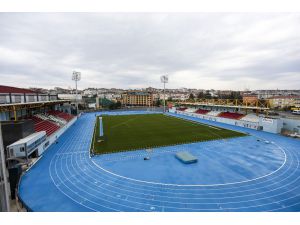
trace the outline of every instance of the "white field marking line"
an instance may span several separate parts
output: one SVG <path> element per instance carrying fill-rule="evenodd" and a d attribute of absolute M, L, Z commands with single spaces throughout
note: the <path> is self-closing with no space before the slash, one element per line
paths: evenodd
<path fill-rule="evenodd" d="M 263 176 L 252 179 L 247 180 L 238 182 L 232 182 L 221 184 L 196 184 L 192 185 L 176 184 L 164 183 L 156 182 L 152 182 L 141 180 L 131 178 L 117 174 L 105 169 L 99 165 L 97 164 L 92 160 L 95 166 L 106 172 L 110 174 L 121 178 L 130 180 L 132 181 L 145 183 L 150 184 L 164 185 L 168 186 L 185 187 L 206 187 L 223 186 L 228 185 L 239 184 L 253 181 L 267 177 L 277 172 L 278 171 L 285 165 L 286 161 L 287 160 L 285 151 L 280 147 L 285 156 L 283 164 L 277 169 L 274 171 L 270 173 Z"/>
<path fill-rule="evenodd" d="M 66 176 L 65 171 L 63 168 L 63 162 L 61 162 L 60 165 L 61 174 L 65 177 L 67 177 L 66 181 L 68 181 L 68 183 L 67 182 L 63 183 L 64 185 L 65 186 L 72 190 L 75 195 L 79 197 L 79 199 L 84 199 L 79 204 L 89 208 L 91 208 L 92 207 L 88 207 L 86 204 L 82 204 L 87 201 L 88 201 L 95 204 L 97 204 L 90 200 L 85 196 L 79 195 L 79 191 L 83 190 L 81 189 L 69 179 L 68 180 L 69 176 Z M 68 165 L 65 167 L 69 174 L 71 175 Z M 67 184 L 72 184 L 75 188 L 74 190 L 71 185 L 70 188 Z M 113 208 L 109 208 L 104 206 L 101 207 L 103 207 L 114 211 L 114 209 Z M 98 211 L 94 209 L 93 207 L 93 211 Z M 72 160 L 72 156 L 71 159 Z M 72 165 L 72 161 L 71 162 Z"/>
<path fill-rule="evenodd" d="M 236 189 L 234 187 L 232 188 L 225 188 L 221 189 L 224 190 L 227 189 L 225 190 Z M 186 190 L 184 189 L 176 189 L 166 188 L 164 189 L 177 190 Z M 267 181 L 263 181 L 265 182 L 260 182 L 259 184 L 267 183 Z M 270 180 L 272 180 L 278 177 L 275 177 Z M 250 186 L 252 186 L 252 184 L 247 185 Z M 154 188 L 156 187 L 151 187 Z M 218 190 L 220 189 L 215 189 Z M 135 185 L 137 185 L 136 183 Z M 213 188 L 212 190 L 214 190 Z M 290 166 L 289 167 L 290 169 Z"/>
<path fill-rule="evenodd" d="M 67 178 L 66 180 L 82 192 L 79 194 L 87 194 L 94 197 L 99 200 L 107 202 L 124 207 L 127 207 L 132 209 L 136 209 L 140 210 L 140 208 L 136 208 L 124 205 L 121 205 L 115 202 L 113 202 L 100 198 L 102 199 L 100 199 L 95 195 L 92 194 L 84 189 L 82 189 L 75 185 L 78 185 L 74 183 L 69 179 L 68 178 L 68 176 L 66 176 L 62 167 L 62 161 L 61 163 L 61 174 L 62 172 L 63 176 L 67 177 Z M 93 201 L 88 198 L 84 198 L 85 200 L 95 204 L 96 205 L 98 205 L 114 211 L 119 211 L 114 208 L 112 208 L 105 206 L 101 205 L 98 203 Z M 81 180 L 79 179 L 78 178 L 79 182 L 84 186 L 82 187 L 88 187 L 89 189 L 89 186 L 79 181 Z M 72 174 L 70 170 L 69 169 L 68 164 L 66 167 L 70 175 L 71 174 Z M 80 167 L 76 159 L 76 164 L 77 164 L 79 169 L 83 168 L 81 167 Z M 73 191 L 74 194 L 78 196 L 79 193 Z M 102 193 L 104 195 L 111 198 L 113 197 Z M 73 165 L 73 161 L 71 161 L 71 164 L 73 168 L 75 168 Z M 100 193 L 97 188 L 96 193 Z M 82 206 L 84 202 L 80 202 L 80 203 Z M 67 187 L 66 182 L 63 184 Z M 82 169 L 81 172 L 84 173 Z M 72 188 L 67 188 L 69 189 L 71 189 Z M 119 198 L 115 198 L 118 199 L 119 201 Z M 143 211 L 145 211 L 144 208 Z M 72 156 L 71 159 L 73 158 Z M 82 175 L 81 177 L 83 177 Z"/>
<path fill-rule="evenodd" d="M 200 118 L 195 118 L 193 117 L 189 118 L 191 116 L 183 115 L 182 115 L 183 117 L 179 116 L 180 117 L 175 116 L 173 116 L 183 120 L 189 121 L 194 123 L 199 124 L 213 128 L 211 125 L 203 123 L 203 122 L 197 120 Z M 223 139 L 224 140 L 228 138 L 229 137 L 223 137 L 209 130 L 209 132 Z M 241 133 L 246 134 L 246 133 L 241 131 L 237 131 L 233 129 L 225 128 L 221 128 L 224 129 L 225 129 Z M 221 130 L 221 129 L 217 129 L 219 130 Z M 186 117 L 188 118 L 183 118 Z M 215 128 L 216 129 L 218 128 Z"/>
<path fill-rule="evenodd" d="M 181 117 L 177 117 L 172 115 L 168 115 L 167 113 L 168 116 L 178 118 L 185 121 L 188 121 L 195 124 L 200 125 L 198 124 L 205 126 L 218 130 L 221 130 L 226 128 L 218 128 L 218 127 L 207 124 L 201 122 L 196 120 L 192 120 Z M 185 114 L 184 116 L 186 116 Z"/>
<path fill-rule="evenodd" d="M 268 183 L 272 180 L 277 179 L 278 179 L 278 175 L 277 177 L 273 177 L 273 178 L 266 181 L 260 182 L 256 184 L 247 184 L 249 185 L 243 187 L 247 187 L 255 185 L 258 186 L 258 184 L 263 185 L 261 184 Z M 165 190 L 171 190 L 175 191 L 182 190 L 190 190 L 188 189 L 177 189 L 165 188 Z M 284 176 L 284 174 L 288 172 L 289 168 L 291 168 L 292 164 L 293 163 L 290 163 L 287 171 L 283 172 L 285 173 L 280 175 L 280 176 Z M 223 190 L 232 190 L 237 188 L 235 187 L 231 187 L 233 188 L 226 188 L 220 189 Z M 155 190 L 156 188 L 155 186 L 151 186 L 151 188 Z M 212 189 L 210 190 L 215 190 L 219 191 L 221 190 L 219 189 Z M 270 184 L 273 185 L 273 183 L 280 183 L 278 182 L 274 182 Z M 286 176 L 284 180 L 288 178 Z M 234 191 L 237 192 L 242 192 L 240 191 Z M 141 186 L 143 185 L 139 185 L 137 186 Z M 254 189 L 258 189 L 260 188 L 256 188 Z M 194 189 L 192 190 L 196 190 L 198 189 Z M 180 193 L 176 192 L 179 194 L 182 194 Z M 233 193 L 235 192 L 231 192 L 229 193 Z M 106 177 L 110 178 L 109 176 Z M 293 157 L 292 160 L 293 162 Z M 135 185 L 137 185 L 136 183 Z M 268 184 L 267 186 L 269 186 Z M 137 189 L 136 187 L 135 189 Z M 195 193 L 194 195 L 196 195 Z"/>
<path fill-rule="evenodd" d="M 128 128 L 128 124 L 127 123 L 136 119 L 137 118 L 133 118 L 129 119 L 121 123 L 115 125 L 110 128 L 112 129 L 118 127 L 122 125 L 126 125 Z"/>
<path fill-rule="evenodd" d="M 105 189 L 101 187 L 101 189 L 108 190 L 109 192 L 113 192 L 115 194 L 111 196 L 107 196 L 110 197 L 115 198 L 115 195 L 120 193 L 121 192 L 116 192 L 109 189 Z M 97 189 L 91 188 L 95 185 L 90 185 L 92 186 L 87 186 L 91 189 L 96 191 L 97 194 L 99 191 L 98 187 Z M 89 177 L 93 180 L 96 180 L 97 181 L 95 177 L 89 176 L 88 172 L 87 174 L 86 172 L 87 177 Z M 94 168 L 90 166 L 92 165 L 91 164 L 87 164 L 89 165 L 87 166 L 91 168 L 91 170 L 92 172 Z M 135 196 L 131 196 L 129 197 L 136 198 Z M 144 205 L 146 204 L 144 203 L 138 203 Z M 154 204 L 149 205 L 151 204 L 147 204 L 147 205 L 151 206 Z M 129 196 L 125 194 L 124 194 L 124 196 Z M 145 200 L 150 200 L 148 199 L 142 199 Z M 87 180 L 88 182 L 91 180 Z M 125 190 L 121 189 L 119 190 L 123 190 L 123 191 Z M 120 199 L 118 198 L 117 198 L 118 200 Z M 84 177 L 83 175 L 82 177 Z"/>
<path fill-rule="evenodd" d="M 97 189 L 92 188 L 95 184 L 90 181 L 94 179 L 96 181 L 93 177 L 89 177 L 92 179 L 88 179 L 86 183 L 80 182 L 82 181 L 80 180 L 85 181 L 83 174 L 89 174 L 83 171 L 85 170 L 80 170 L 80 168 L 82 168 L 78 163 L 77 157 L 75 155 L 75 162 L 73 162 L 73 156 L 71 159 L 71 166 L 73 171 L 78 171 L 78 168 L 81 173 L 78 173 L 82 176 L 79 176 L 78 183 L 76 183 L 76 184 L 71 181 L 70 182 L 77 188 L 82 192 L 79 193 L 78 191 L 78 194 L 85 195 L 85 199 L 95 204 L 96 205 L 104 207 L 108 209 L 112 209 L 114 211 L 120 211 L 110 207 L 104 206 L 104 205 L 94 201 L 95 199 L 116 205 L 120 205 L 119 203 L 114 202 L 101 198 L 100 199 L 98 195 L 91 194 L 93 193 L 86 191 L 89 189 L 90 189 L 101 195 L 112 198 L 112 196 L 107 195 L 102 192 L 99 192 L 99 185 Z M 71 172 L 68 166 L 67 167 L 68 173 L 71 174 L 72 174 L 72 170 Z M 90 198 L 86 196 L 86 194 L 93 197 L 93 200 L 90 200 Z M 81 184 L 82 188 L 79 187 L 78 184 Z M 126 206 L 129 208 L 132 208 L 128 206 Z M 124 205 L 121 205 L 122 206 L 124 207 Z"/>
<path fill-rule="evenodd" d="M 79 193 L 73 190 L 73 189 L 68 186 L 66 182 L 62 182 L 63 185 L 68 189 L 76 195 L 74 196 L 79 196 L 79 199 L 82 199 L 83 197 L 77 194 Z M 65 196 L 67 196 L 77 203 L 77 204 L 82 205 L 87 208 L 91 209 L 93 211 L 98 211 L 94 209 L 85 205 L 83 205 L 81 201 L 77 201 L 73 198 L 68 195 Z M 69 180 L 67 176 L 66 176 L 65 175 L 64 171 L 62 167 L 62 161 L 61 164 L 61 174 L 65 177 L 66 177 L 67 177 L 66 180 L 73 184 L 76 188 L 76 184 L 75 186 L 74 183 Z M 56 160 L 55 163 L 55 167 L 54 167 L 56 175 L 58 178 L 58 180 L 62 181 L 58 175 L 57 170 L 57 166 L 56 164 L 58 160 Z M 114 211 L 116 211 L 115 209 L 108 207 L 100 205 L 104 208 Z M 53 180 L 53 181 L 55 185 L 61 192 L 65 194 L 66 193 L 62 191 L 61 188 L 59 188 Z M 87 200 L 95 204 L 98 204 L 91 201 L 84 197 L 85 201 Z M 66 166 L 67 170 L 69 170 L 68 166 Z M 100 206 L 99 203 L 98 205 Z"/>
<path fill-rule="evenodd" d="M 237 191 L 233 192 L 231 193 L 237 193 L 235 192 Z M 176 192 L 179 194 L 181 193 Z M 225 190 L 223 189 L 222 189 L 220 190 Z M 192 195 L 197 195 L 195 194 L 194 194 Z M 276 178 L 278 178 L 277 176 Z M 193 190 L 195 190 L 194 188 Z M 176 190 L 177 190 L 177 189 L 176 188 Z M 251 189 L 250 188 L 250 190 L 251 190 Z M 164 193 L 165 193 L 165 192 L 164 191 Z M 228 193 L 228 192 L 227 191 L 227 193 Z"/>
<path fill-rule="evenodd" d="M 56 155 L 70 155 L 77 154 L 86 153 L 86 151 L 77 151 L 75 152 L 71 152 L 59 153 Z"/>
<path fill-rule="evenodd" d="M 53 183 L 59 191 L 76 203 L 80 205 L 82 205 L 79 201 L 75 200 L 75 199 L 65 192 L 59 187 L 57 186 L 56 182 L 55 182 L 51 172 L 50 168 L 54 168 L 52 167 L 53 161 L 53 160 L 55 157 L 57 153 L 55 154 L 54 154 L 50 162 L 49 167 L 49 174 L 51 179 Z M 61 181 L 60 176 L 59 177 L 56 169 L 57 158 L 55 161 L 55 163 L 54 170 L 57 178 Z M 68 189 L 75 194 L 77 194 L 74 191 L 67 186 L 65 187 Z M 95 211 L 94 209 L 87 206 L 83 206 L 93 211 Z M 63 182 L 62 184 L 65 186 Z M 64 142 L 67 143 L 67 142 L 68 141 Z M 73 136 L 74 138 L 74 135 Z"/>
<path fill-rule="evenodd" d="M 191 204 L 202 204 L 200 205 L 207 204 L 214 204 L 216 203 L 189 203 Z M 181 209 L 177 207 L 172 207 L 172 206 L 168 208 L 172 208 Z M 179 202 L 179 203 L 187 205 L 188 204 L 190 204 L 188 203 L 183 203 Z M 249 200 L 249 201 L 253 201 L 258 200 L 260 199 L 257 199 L 253 200 Z M 231 204 L 227 202 L 228 203 L 219 203 L 222 204 Z M 156 206 L 158 205 L 151 204 L 152 206 Z M 255 207 L 256 206 L 251 206 L 250 209 L 251 208 Z M 237 203 L 244 202 L 242 201 L 238 202 L 235 203 Z M 176 203 L 174 202 L 167 202 L 170 203 Z M 159 207 L 163 207 L 160 205 L 157 206 Z M 200 210 L 202 209 L 198 209 L 196 210 Z M 240 206 L 238 209 L 241 208 Z M 269 198 L 268 196 L 267 200 Z M 145 199 L 148 200 L 150 199 Z M 246 202 L 247 202 L 247 201 L 243 201 Z M 245 208 L 250 208 L 248 207 Z M 187 209 L 189 208 L 184 208 Z M 230 208 L 225 208 L 228 209 Z M 263 199 L 265 199 L 264 197 Z M 162 202 L 161 200 L 160 202 Z M 260 206 L 262 206 L 261 204 Z M 193 210 L 195 210 L 194 208 Z"/>
<path fill-rule="evenodd" d="M 87 187 L 93 191 L 94 191 L 97 193 L 101 193 L 106 196 L 115 199 L 120 200 L 120 198 L 115 198 L 116 194 L 120 194 L 120 192 L 113 191 L 109 189 L 105 189 L 102 185 L 100 188 L 109 192 L 111 192 L 115 194 L 113 195 L 107 195 L 102 192 L 99 192 L 99 185 L 96 190 L 94 187 L 95 186 L 93 182 L 89 182 L 92 180 L 98 181 L 100 180 L 96 180 L 95 177 L 89 176 L 92 174 L 82 171 L 86 176 L 80 176 L 82 177 L 84 181 L 88 181 L 84 183 L 80 182 L 82 185 Z M 124 201 L 142 205 L 153 206 L 153 204 L 140 203 L 140 202 L 129 201 L 128 199 L 121 199 Z M 116 204 L 120 206 L 124 207 L 124 206 L 129 208 L 142 210 L 145 211 L 150 211 L 141 208 L 129 207 L 131 206 L 119 204 L 115 202 L 111 202 L 111 203 Z M 94 168 L 90 166 L 92 164 L 88 164 L 88 168 L 89 167 L 92 169 L 89 171 L 93 171 Z M 76 162 L 76 163 L 79 168 L 81 168 L 80 167 L 77 162 L 77 160 L 74 161 Z M 71 163 L 72 167 L 75 169 L 76 169 L 73 165 L 73 163 Z M 88 177 L 91 179 L 84 179 L 84 177 Z M 103 200 L 96 197 L 98 196 L 95 196 L 97 199 L 101 200 Z M 131 196 L 129 197 L 136 198 L 135 196 Z M 87 183 L 90 183 L 90 185 L 87 185 Z M 150 200 L 148 199 L 142 199 L 145 200 Z M 76 159 L 79 157 L 77 155 Z M 123 194 L 125 195 L 123 196 L 129 196 L 127 195 Z M 106 185 L 109 186 L 109 185 L 110 184 Z M 105 184 L 104 182 L 103 184 Z M 115 184 L 115 181 L 114 182 Z"/>
<path fill-rule="evenodd" d="M 94 162 L 93 161 L 93 163 L 94 163 Z"/>
<path fill-rule="evenodd" d="M 280 210 L 292 207 L 292 206 L 299 205 L 300 203 L 300 202 L 298 202 L 294 203 L 294 204 L 283 207 L 278 208 L 270 210 L 267 210 L 267 212 L 272 212 L 273 211 Z M 297 196 L 290 197 L 292 198 L 300 196 L 300 195 L 295 195 Z M 289 197 L 288 201 L 290 199 Z M 292 212 L 294 211 L 289 211 Z M 285 200 L 287 200 L 286 198 Z"/>
<path fill-rule="evenodd" d="M 84 179 L 85 176 L 81 176 L 83 181 L 86 181 L 86 183 L 79 182 L 83 187 L 87 187 L 87 189 L 82 189 L 84 190 L 83 193 L 86 193 L 92 196 L 101 201 L 103 201 L 103 199 L 98 197 L 97 195 L 93 195 L 85 190 L 90 189 L 96 193 L 100 193 L 100 194 L 110 198 L 112 199 L 116 199 L 117 201 L 122 200 L 126 202 L 128 202 L 143 205 L 152 206 L 152 204 L 148 204 L 136 202 L 134 201 L 130 201 L 126 198 L 127 199 L 121 199 L 116 197 L 117 194 L 120 194 L 120 192 L 116 192 L 109 189 L 104 188 L 104 185 L 100 186 L 97 186 L 96 190 L 94 187 L 96 185 L 92 182 L 90 182 L 93 178 L 95 181 L 99 181 L 89 175 L 89 173 L 86 173 L 82 171 L 83 173 L 81 174 L 85 174 L 91 179 Z M 150 211 L 140 208 L 133 207 L 128 205 L 120 204 L 116 202 L 105 200 L 104 201 L 112 203 L 112 204 L 120 206 L 124 208 L 130 208 L 135 210 Z M 113 194 L 109 195 L 99 191 L 99 188 L 105 191 L 110 192 L 115 194 Z M 109 184 L 106 184 L 101 182 L 101 184 L 105 184 L 105 186 L 109 186 Z M 99 205 L 101 204 L 97 203 L 95 204 Z M 89 183 L 91 185 L 86 185 Z M 132 196 L 130 196 L 134 198 L 136 197 Z M 147 200 L 149 199 L 145 199 L 143 200 Z M 76 160 L 75 160 L 76 162 L 78 161 Z M 76 163 L 77 165 L 79 164 L 77 163 Z M 126 195 L 124 194 L 123 194 L 124 196 Z"/>
<path fill-rule="evenodd" d="M 129 208 L 136 210 L 136 209 L 141 210 L 141 208 L 138 208 L 126 205 L 120 204 L 119 203 L 107 200 L 104 200 L 98 196 L 91 193 L 85 190 L 91 189 L 90 190 L 110 198 L 112 199 L 116 199 L 118 201 L 121 199 L 119 198 L 115 198 L 116 194 L 121 194 L 118 192 L 114 192 L 108 189 L 105 189 L 102 185 L 101 187 L 97 186 L 96 190 L 94 187 L 96 185 L 92 182 L 90 181 L 100 181 L 98 180 L 97 180 L 88 173 L 87 170 L 83 171 L 82 169 L 80 179 L 81 177 L 83 181 L 87 181 L 83 183 L 79 179 L 78 183 L 82 184 L 83 187 L 86 187 L 86 189 L 81 189 L 80 187 L 80 190 L 82 190 L 81 194 L 85 194 L 85 193 L 91 196 L 92 196 L 101 201 L 105 201 L 122 207 Z M 74 165 L 72 160 L 71 165 L 74 169 L 74 171 L 79 171 L 75 169 L 78 167 L 80 171 L 81 166 L 78 164 L 77 156 L 75 159 L 75 163 Z M 115 194 L 113 195 L 108 195 L 103 192 L 101 192 L 100 193 L 99 188 L 105 190 L 109 192 L 113 192 Z M 120 200 L 122 200 L 133 203 L 137 203 L 135 202 L 123 199 Z M 88 201 L 94 202 L 97 205 L 103 206 L 91 200 Z M 85 177 L 89 177 L 91 179 L 85 179 Z M 142 211 L 147 211 L 149 210 L 142 209 Z M 68 170 L 70 174 L 72 174 L 69 169 Z M 143 203 L 138 203 L 144 205 L 146 205 Z M 87 176 L 83 176 L 84 173 Z M 77 167 L 74 166 L 76 163 Z M 106 184 L 104 183 L 100 182 L 102 183 L 100 184 Z M 78 185 L 77 188 L 79 188 Z"/>
<path fill-rule="evenodd" d="M 77 204 L 81 205 L 80 202 L 79 202 L 73 198 L 68 194 L 61 189 L 61 188 L 57 186 L 52 176 L 51 170 L 50 170 L 52 163 L 52 161 L 54 157 L 53 157 L 51 161 L 50 160 L 49 173 L 50 177 L 53 183 L 58 190 L 70 199 Z M 95 210 L 89 207 L 85 206 L 83 207 L 85 207 L 91 210 L 91 211 L 95 211 Z M 56 170 L 55 169 L 56 176 L 59 177 Z M 70 189 L 66 186 L 66 188 L 70 190 L 72 192 L 74 191 Z"/>
<path fill-rule="evenodd" d="M 239 198 L 248 196 L 259 195 L 269 192 L 279 189 L 279 188 L 275 188 L 277 189 L 272 189 L 269 191 L 248 195 L 241 196 L 237 196 L 221 198 L 179 198 L 182 199 L 215 199 L 217 200 L 231 198 Z M 272 195 L 274 196 L 269 196 L 265 198 L 256 199 L 252 200 L 244 201 L 233 202 L 219 203 L 222 204 L 226 204 L 239 203 L 244 202 L 255 201 L 265 199 L 270 199 L 268 198 L 279 196 L 279 195 Z M 216 204 L 214 203 L 184 203 L 187 204 Z M 171 201 L 173 202 L 167 201 L 161 201 L 159 202 L 172 203 L 180 203 L 182 202 L 177 202 Z M 161 197 L 161 195 L 154 195 L 152 194 L 148 196 Z M 292 184 L 290 183 L 280 187 L 281 188 Z M 281 193 L 280 195 L 287 193 L 291 191 L 290 189 L 289 191 Z M 163 197 L 170 198 L 172 197 L 165 196 Z M 297 168 L 298 168 L 299 164 L 299 160 L 298 162 L 298 164 Z M 297 182 L 295 181 L 291 182 L 293 183 Z M 175 199 L 177 198 L 179 197 L 175 197 Z M 127 190 L 126 190 L 127 192 L 129 191 Z M 126 195 L 130 196 L 127 194 L 126 194 Z M 295 174 L 295 172 L 297 169 L 294 172 Z M 135 191 L 134 193 L 136 193 Z M 139 194 L 141 194 L 140 192 Z M 226 194 L 228 194 L 227 192 Z M 142 197 L 141 199 L 143 199 Z M 148 198 L 147 199 L 148 201 Z"/>
<path fill-rule="evenodd" d="M 201 125 L 205 126 L 218 130 L 227 129 L 225 128 L 218 128 L 218 127 L 207 124 L 201 122 L 196 120 L 192 120 L 181 117 L 174 116 L 172 115 L 167 114 L 165 115 L 173 118 L 175 118 L 185 121 L 187 121 L 196 125 Z"/>
<path fill-rule="evenodd" d="M 263 204 L 259 205 L 258 206 L 263 206 L 270 205 L 276 203 L 277 203 L 288 200 L 292 198 L 294 198 L 300 196 L 300 194 L 287 198 L 283 199 L 279 201 L 273 202 L 267 204 Z M 255 206 L 241 207 L 239 208 L 251 208 L 258 207 L 256 206 L 258 205 L 253 205 Z M 296 185 L 296 187 L 291 190 L 291 191 L 297 189 L 298 188 Z M 279 195 L 271 196 L 274 197 L 281 195 L 280 193 Z M 228 209 L 237 209 L 235 208 L 225 208 Z M 289 193 L 290 191 L 286 191 L 288 192 L 283 192 L 285 193 Z M 298 161 L 298 166 L 299 164 L 299 159 Z M 252 201 L 254 200 L 250 200 L 248 201 Z M 222 204 L 221 202 L 220 204 Z"/>
<path fill-rule="evenodd" d="M 133 202 L 131 203 L 142 205 L 147 205 L 148 207 L 151 206 L 156 206 L 156 207 L 160 208 L 163 206 L 154 204 L 143 203 L 131 201 L 129 201 L 126 199 L 124 199 L 124 201 Z M 186 209 L 184 208 L 176 207 L 172 206 L 168 207 L 170 208 L 177 209 Z M 145 210 L 141 208 L 133 208 L 136 209 L 143 211 L 151 211 L 149 210 Z M 111 203 L 118 205 L 122 207 L 123 207 L 125 206 L 114 202 Z M 120 199 L 118 198 L 113 197 L 111 196 L 107 196 L 113 198 L 114 198 L 118 200 Z M 149 202 L 149 199 L 145 199 L 143 200 L 148 200 Z M 99 199 L 102 200 L 104 199 Z M 129 207 L 128 205 L 127 207 Z"/>
<path fill-rule="evenodd" d="M 243 128 L 252 131 L 258 131 L 256 130 L 244 127 L 241 127 L 229 124 L 222 123 L 217 121 L 213 121 L 200 118 L 188 116 L 189 115 L 179 114 L 168 113 L 168 115 L 175 117 L 184 119 L 197 122 L 201 124 L 203 124 L 207 126 L 213 126 L 218 127 L 218 125 L 211 125 L 210 122 L 219 124 L 221 125 L 219 125 L 221 129 L 225 129 L 229 130 L 246 134 L 248 134 L 247 132 L 237 129 L 236 130 L 231 128 L 229 128 L 226 126 L 225 125 L 231 126 L 239 128 Z M 226 127 L 222 127 L 223 124 Z"/>

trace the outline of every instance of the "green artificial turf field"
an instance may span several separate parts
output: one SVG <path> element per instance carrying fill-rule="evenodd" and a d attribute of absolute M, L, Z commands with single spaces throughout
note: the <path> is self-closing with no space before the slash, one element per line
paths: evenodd
<path fill-rule="evenodd" d="M 102 116 L 104 135 L 103 137 L 99 137 L 99 119 L 97 116 L 97 122 L 94 134 L 92 147 L 95 154 L 107 153 L 125 151 L 171 145 L 219 139 L 229 138 L 234 137 L 245 136 L 245 134 L 217 127 L 215 127 L 165 115 L 161 114 L 148 114 L 144 115 L 134 115 Z"/>

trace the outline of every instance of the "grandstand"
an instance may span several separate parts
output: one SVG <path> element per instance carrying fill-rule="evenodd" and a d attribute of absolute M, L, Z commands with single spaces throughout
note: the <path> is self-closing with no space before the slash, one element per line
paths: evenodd
<path fill-rule="evenodd" d="M 0 127 L 3 131 L 3 136 L 4 152 L 8 167 L 8 171 L 21 171 L 26 169 L 31 163 L 35 157 L 39 157 L 51 144 L 56 142 L 58 137 L 61 136 L 76 120 L 78 118 L 70 114 L 72 107 L 69 100 L 59 100 L 57 96 L 48 94 L 36 92 L 26 89 L 4 86 L 0 86 Z M 14 191 L 21 173 L 9 172 L 9 178 L 11 190 L 11 198 L 15 198 Z M 23 153 L 20 155 L 11 154 L 11 153 L 8 147 L 18 143 L 19 140 L 25 140 L 24 147 L 19 147 L 15 150 Z M 31 137 L 39 133 L 45 133 L 45 138 L 40 142 L 30 143 Z"/>
<path fill-rule="evenodd" d="M 60 117 L 60 118 L 65 120 L 68 121 L 72 120 L 74 117 L 74 116 L 67 113 L 66 113 L 59 111 L 55 110 L 53 111 L 52 111 L 47 112 L 51 115 L 55 116 Z"/>
<path fill-rule="evenodd" d="M 176 110 L 183 111 L 184 111 L 189 108 L 186 107 L 181 107 Z"/>
<path fill-rule="evenodd" d="M 6 137 L 9 139 L 4 141 L 5 147 L 19 139 L 24 138 L 34 132 L 46 131 L 46 134 L 51 144 L 70 124 L 74 120 L 75 116 L 70 114 L 72 107 L 69 100 L 59 100 L 57 96 L 48 94 L 35 92 L 27 89 L 5 86 L 0 86 L 0 120 L 6 127 L 9 131 L 15 129 L 17 122 L 24 125 L 20 127 L 22 131 L 14 131 L 14 136 L 12 133 L 11 137 Z M 52 137 L 55 133 L 55 138 Z"/>
<path fill-rule="evenodd" d="M 246 115 L 250 111 L 255 111 L 256 115 L 257 115 L 261 112 L 265 112 L 267 116 L 268 114 L 270 104 L 268 100 L 261 100 L 255 99 L 257 100 L 249 99 L 250 100 L 244 99 L 245 100 L 237 99 L 200 99 L 196 102 L 192 102 L 186 101 L 179 102 L 178 104 L 180 108 L 197 107 L 206 107 L 216 111 L 221 111 L 225 112 L 230 111 L 234 112 L 244 110 Z"/>
<path fill-rule="evenodd" d="M 44 120 L 40 118 L 37 116 L 32 116 L 31 119 L 33 120 L 34 124 L 34 126 L 35 132 L 46 131 L 46 135 L 49 136 L 55 132 L 60 128 L 60 126 L 48 120 Z"/>

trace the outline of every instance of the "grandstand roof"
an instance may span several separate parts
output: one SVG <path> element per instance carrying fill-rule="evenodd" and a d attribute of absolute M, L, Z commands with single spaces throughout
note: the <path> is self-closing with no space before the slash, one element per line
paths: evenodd
<path fill-rule="evenodd" d="M 23 109 L 27 109 L 38 108 L 47 105 L 53 105 L 68 102 L 70 102 L 70 100 L 54 100 L 50 101 L 44 101 L 34 102 L 18 103 L 0 104 L 0 112 L 7 111 L 11 111 Z"/>
<path fill-rule="evenodd" d="M 26 93 L 37 93 L 28 89 L 19 88 L 15 87 L 0 85 L 0 93 L 23 93 L 21 94 Z"/>

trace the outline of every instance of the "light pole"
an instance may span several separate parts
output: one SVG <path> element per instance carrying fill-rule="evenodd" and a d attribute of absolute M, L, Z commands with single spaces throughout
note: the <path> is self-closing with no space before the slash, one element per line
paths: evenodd
<path fill-rule="evenodd" d="M 81 77 L 81 72 L 79 72 L 73 71 L 72 77 L 72 81 L 73 80 L 75 81 L 76 89 L 76 97 L 75 101 L 76 107 L 76 114 L 78 114 L 78 108 L 77 93 L 77 81 L 80 81 Z"/>
<path fill-rule="evenodd" d="M 164 114 L 166 110 L 165 109 L 165 84 L 168 83 L 168 75 L 162 75 L 161 77 L 161 81 L 164 85 L 164 89 L 163 94 L 164 98 L 163 96 L 163 105 L 164 103 L 163 110 Z"/>

